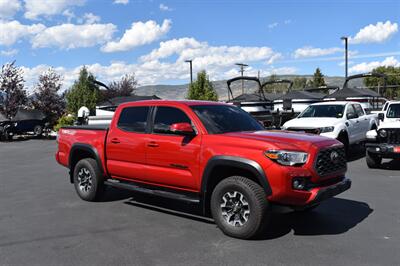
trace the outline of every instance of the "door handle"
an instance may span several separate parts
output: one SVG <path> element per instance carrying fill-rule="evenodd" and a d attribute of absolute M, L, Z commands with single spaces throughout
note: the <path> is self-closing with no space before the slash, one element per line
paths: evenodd
<path fill-rule="evenodd" d="M 160 147 L 158 146 L 160 145 L 155 142 L 150 142 L 146 145 L 149 147 Z"/>
<path fill-rule="evenodd" d="M 118 144 L 120 143 L 120 140 L 116 138 L 112 138 L 114 139 L 111 139 L 111 143 Z"/>

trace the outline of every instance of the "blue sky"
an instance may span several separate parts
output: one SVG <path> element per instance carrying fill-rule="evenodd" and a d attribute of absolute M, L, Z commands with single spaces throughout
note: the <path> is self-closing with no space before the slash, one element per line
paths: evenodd
<path fill-rule="evenodd" d="M 185 59 L 194 59 L 194 72 L 205 68 L 213 80 L 233 77 L 238 74 L 234 62 L 243 62 L 250 65 L 246 73 L 254 76 L 259 69 L 262 75 L 277 74 L 312 74 L 316 67 L 320 67 L 325 75 L 344 75 L 343 56 L 343 45 L 340 36 L 350 36 L 350 73 L 366 72 L 379 65 L 389 65 L 400 66 L 400 1 L 318 1 L 314 0 L 302 1 L 211 1 L 189 0 L 185 1 L 129 0 L 0 0 L 0 48 L 1 64 L 14 60 L 23 67 L 28 87 L 35 83 L 39 74 L 51 66 L 64 76 L 65 86 L 69 86 L 76 77 L 80 67 L 85 64 L 100 80 L 108 82 L 135 71 L 140 84 L 176 84 L 188 82 L 188 66 Z"/>

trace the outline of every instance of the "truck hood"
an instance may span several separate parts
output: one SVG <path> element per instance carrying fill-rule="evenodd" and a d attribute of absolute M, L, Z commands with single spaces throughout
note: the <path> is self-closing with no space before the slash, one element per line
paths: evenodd
<path fill-rule="evenodd" d="M 339 142 L 333 139 L 313 134 L 307 134 L 303 133 L 286 131 L 274 130 L 264 130 L 266 131 L 243 132 L 239 132 L 225 133 L 224 136 L 234 137 L 242 139 L 254 140 L 258 141 L 267 142 L 271 148 L 284 149 L 293 149 L 306 151 L 309 150 L 310 146 L 314 145 L 318 147 L 322 147 L 328 145 L 339 144 Z"/>
<path fill-rule="evenodd" d="M 283 126 L 284 129 L 291 128 L 318 128 L 325 127 L 334 126 L 340 123 L 343 120 L 340 118 L 322 118 L 308 117 L 306 118 L 297 118 L 287 121 Z"/>
<path fill-rule="evenodd" d="M 378 129 L 385 128 L 400 128 L 400 118 L 385 118 L 385 120 L 380 122 Z"/>

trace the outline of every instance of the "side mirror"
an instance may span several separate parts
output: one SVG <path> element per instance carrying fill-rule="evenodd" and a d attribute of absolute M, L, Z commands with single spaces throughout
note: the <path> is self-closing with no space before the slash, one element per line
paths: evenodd
<path fill-rule="evenodd" d="M 379 120 L 384 121 L 384 113 L 378 113 L 378 118 Z"/>
<path fill-rule="evenodd" d="M 346 117 L 347 117 L 348 120 L 357 118 L 358 116 L 354 113 L 348 113 Z"/>
<path fill-rule="evenodd" d="M 185 135 L 190 136 L 195 135 L 195 130 L 194 132 L 193 128 L 190 123 L 175 123 L 170 126 L 170 131 L 173 133 L 180 135 Z"/>

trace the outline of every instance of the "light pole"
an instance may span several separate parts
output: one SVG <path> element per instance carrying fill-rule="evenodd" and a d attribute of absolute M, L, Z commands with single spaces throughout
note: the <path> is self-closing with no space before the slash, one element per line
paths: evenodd
<path fill-rule="evenodd" d="M 246 67 L 249 65 L 242 63 L 236 63 L 235 65 L 239 66 L 240 67 L 241 77 L 243 77 L 244 71 L 244 67 Z M 241 88 L 242 90 L 242 94 L 244 94 L 244 81 L 242 78 L 242 84 Z"/>
<path fill-rule="evenodd" d="M 345 42 L 345 77 L 347 80 L 348 74 L 348 37 L 344 36 L 340 38 L 342 39 L 340 40 L 344 40 Z"/>
<path fill-rule="evenodd" d="M 190 84 L 194 83 L 193 82 L 192 67 L 192 61 L 193 61 L 191 58 L 190 60 L 186 60 L 184 61 L 190 64 Z"/>

